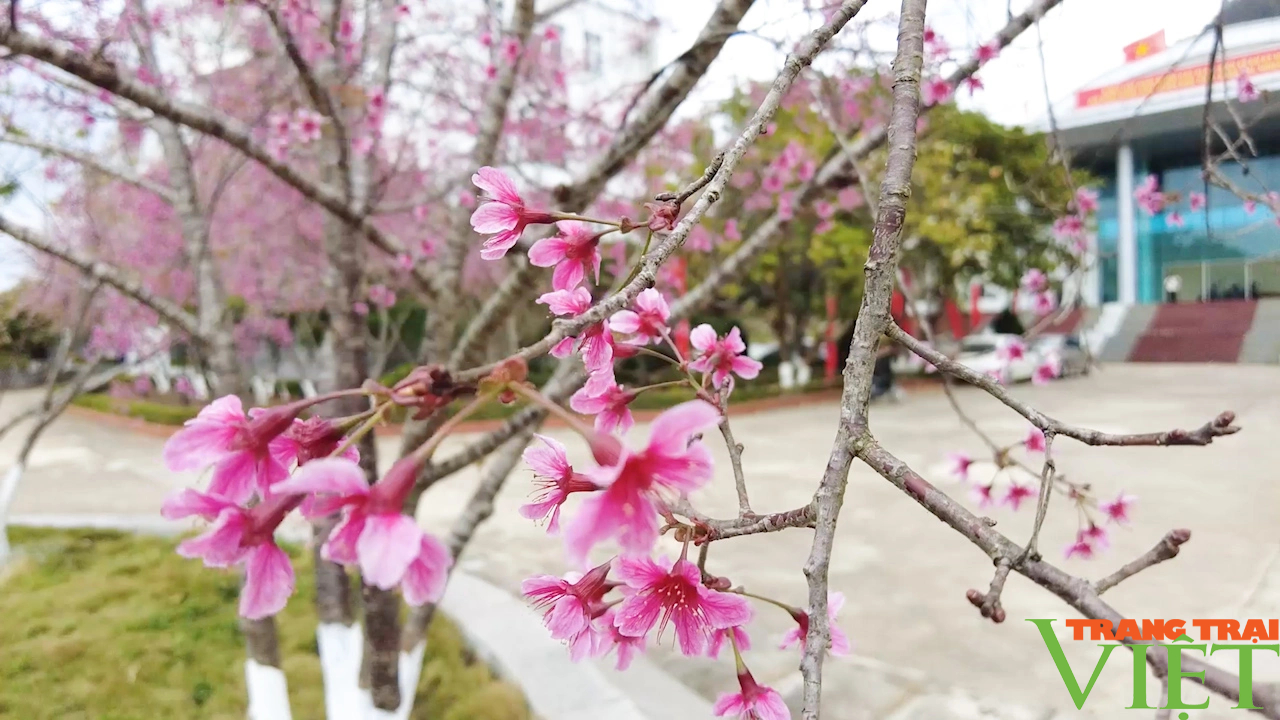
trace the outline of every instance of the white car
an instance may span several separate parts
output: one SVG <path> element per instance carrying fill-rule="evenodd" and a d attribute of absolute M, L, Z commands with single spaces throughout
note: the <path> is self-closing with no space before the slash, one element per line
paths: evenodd
<path fill-rule="evenodd" d="M 968 336 L 961 340 L 959 351 L 955 358 L 958 363 L 978 373 L 1000 378 L 1002 382 L 1009 383 L 1027 381 L 1031 379 L 1039 362 L 1039 355 L 1026 345 L 1022 338 L 1016 335 L 988 333 Z"/>

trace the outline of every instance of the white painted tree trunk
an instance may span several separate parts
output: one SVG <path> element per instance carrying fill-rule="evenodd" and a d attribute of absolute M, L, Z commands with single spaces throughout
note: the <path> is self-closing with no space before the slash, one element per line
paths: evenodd
<path fill-rule="evenodd" d="M 246 686 L 248 701 L 248 720 L 292 720 L 286 679 L 282 669 L 260 664 L 250 659 L 245 662 Z"/>
<path fill-rule="evenodd" d="M 11 553 L 11 549 L 7 534 L 7 526 L 10 508 L 18 486 L 25 472 L 25 462 L 19 461 L 6 472 L 0 483 L 0 567 L 4 566 L 7 562 Z"/>
<path fill-rule="evenodd" d="M 393 712 L 374 708 L 370 691 L 360 686 L 360 673 L 364 641 L 362 628 L 360 624 L 321 623 L 317 629 L 317 637 L 325 695 L 326 717 L 330 720 L 407 720 L 413 708 L 414 698 L 422 670 L 425 653 L 425 642 L 420 644 L 411 652 L 399 654 L 400 707 Z"/>

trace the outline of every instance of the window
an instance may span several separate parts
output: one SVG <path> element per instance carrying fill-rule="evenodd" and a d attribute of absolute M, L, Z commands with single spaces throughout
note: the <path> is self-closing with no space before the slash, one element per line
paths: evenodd
<path fill-rule="evenodd" d="M 586 70 L 593 74 L 599 74 L 602 68 L 601 45 L 601 37 L 593 32 L 585 32 L 584 43 L 584 59 Z"/>

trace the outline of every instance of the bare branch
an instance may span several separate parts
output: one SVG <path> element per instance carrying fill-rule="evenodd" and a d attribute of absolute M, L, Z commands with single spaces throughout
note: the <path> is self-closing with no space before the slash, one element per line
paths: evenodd
<path fill-rule="evenodd" d="M 1121 582 L 1146 569 L 1177 556 L 1180 551 L 1180 546 L 1189 541 L 1191 534 L 1190 529 L 1175 529 L 1169 531 L 1153 548 L 1143 555 L 1128 563 L 1112 574 L 1094 583 L 1095 592 L 1100 595 Z"/>
<path fill-rule="evenodd" d="M 1012 397 L 1005 388 L 987 376 L 978 373 L 947 357 L 940 352 L 920 342 L 891 322 L 887 329 L 889 336 L 941 370 L 982 389 L 1021 415 L 1044 432 L 1067 436 L 1089 445 L 1126 446 L 1139 446 L 1208 445 L 1216 438 L 1238 432 L 1240 428 L 1234 424 L 1235 413 L 1225 411 L 1204 425 L 1192 431 L 1177 429 L 1161 432 L 1130 434 L 1113 434 L 1069 425 L 1048 416 L 1031 406 Z"/>
<path fill-rule="evenodd" d="M 802 715 L 807 720 L 818 720 L 823 659 L 830 640 L 827 611 L 828 575 L 834 536 L 855 448 L 867 432 L 867 414 L 876 347 L 890 322 L 889 305 L 896 274 L 916 152 L 916 128 L 919 111 L 926 0 L 903 0 L 899 25 L 897 54 L 894 61 L 893 104 L 887 131 L 889 151 L 875 222 L 873 240 L 865 267 L 865 290 L 845 368 L 839 427 L 831 455 L 814 498 L 817 507 L 816 532 L 804 570 L 808 583 L 810 622 L 801 663 L 804 686 Z"/>
<path fill-rule="evenodd" d="M 207 341 L 200 333 L 196 319 L 177 304 L 154 294 L 137 281 L 125 276 L 121 270 L 111 265 L 93 259 L 73 249 L 61 247 L 35 231 L 20 226 L 0 215 L 0 231 L 21 243 L 53 256 L 75 267 L 88 278 L 100 281 L 150 308 L 167 321 L 172 323 L 196 341 Z"/>
<path fill-rule="evenodd" d="M 15 135 L 11 130 L 0 136 L 0 142 L 7 144 L 29 148 L 45 154 L 56 155 L 72 161 L 95 172 L 112 177 L 155 195 L 169 204 L 173 204 L 173 189 L 143 177 L 126 168 L 114 167 L 109 165 L 93 155 L 21 135 Z"/>
<path fill-rule="evenodd" d="M 983 617 L 991 619 L 994 623 L 1002 623 L 1007 617 L 1000 601 L 1001 595 L 1012 565 L 1011 561 L 1002 557 L 996 561 L 996 570 L 988 590 L 985 594 L 975 589 L 970 589 L 966 594 L 967 599 L 975 606 L 979 608 Z"/>

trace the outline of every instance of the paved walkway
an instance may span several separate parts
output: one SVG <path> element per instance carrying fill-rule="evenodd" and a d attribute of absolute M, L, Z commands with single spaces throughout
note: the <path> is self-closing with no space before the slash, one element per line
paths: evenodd
<path fill-rule="evenodd" d="M 1170 527 L 1191 527 L 1194 536 L 1178 558 L 1114 589 L 1107 599 L 1135 618 L 1277 617 L 1280 613 L 1280 485 L 1275 478 L 1280 461 L 1280 369 L 1260 366 L 1116 365 L 1087 378 L 1015 390 L 1046 412 L 1073 423 L 1119 432 L 1198 426 L 1224 409 L 1235 410 L 1245 431 L 1206 448 L 1088 448 L 1065 438 L 1057 444 L 1058 467 L 1072 478 L 1092 482 L 1105 497 L 1122 490 L 1140 496 L 1133 526 L 1116 534 L 1113 549 L 1094 561 L 1061 561 L 1065 570 L 1098 578 L 1148 549 Z M 992 569 L 987 558 L 874 474 L 855 464 L 838 533 L 831 583 L 849 598 L 839 623 L 853 639 L 856 657 L 827 664 L 826 719 L 1130 718 L 1129 657 L 1115 654 L 1082 713 L 1076 713 L 1043 644 L 1026 618 L 1065 618 L 1072 614 L 1059 600 L 1018 577 L 1010 579 L 1003 598 L 1009 619 L 1000 627 L 983 620 L 964 598 L 966 588 L 987 586 Z M 166 493 L 192 479 L 166 473 L 158 457 L 162 440 L 68 416 L 55 423 L 35 453 L 27 479 L 17 496 L 16 514 L 154 514 Z M 829 453 L 839 407 L 826 403 L 742 416 L 733 425 L 743 445 L 753 504 L 758 511 L 789 509 L 808 501 Z M 519 471 L 498 499 L 495 518 L 478 533 L 462 564 L 470 571 L 514 592 L 523 576 L 564 571 L 562 544 L 516 514 L 529 488 L 527 471 Z M 943 456 L 956 448 L 978 453 L 982 444 L 959 425 L 939 393 L 919 393 L 901 404 L 876 408 L 872 427 L 887 448 L 972 507 L 964 488 L 944 476 Z M 794 530 L 727 541 L 712 548 L 709 569 L 757 591 L 802 606 L 806 593 L 801 569 L 812 533 Z M 761 606 L 750 630 L 756 647 L 746 656 L 759 680 L 799 693 L 795 652 L 773 649 L 792 621 L 783 614 Z M 653 653 L 658 662 L 708 697 L 732 685 L 732 664 L 685 659 L 668 648 Z M 477 467 L 427 493 L 419 515 L 433 529 L 444 529 L 477 482 Z M 985 428 L 1011 442 L 1025 435 L 1026 421 L 979 392 L 963 391 L 962 401 Z M 695 503 L 715 516 L 729 516 L 736 505 L 723 449 L 711 443 L 719 462 L 716 479 Z M 1076 528 L 1073 514 L 1058 505 L 1042 536 L 1047 556 L 1056 559 Z M 1030 512 L 986 511 L 1008 535 L 1022 539 L 1030 529 Z M 1087 643 L 1066 643 L 1077 674 L 1087 674 L 1099 651 Z M 1195 719 L 1238 717 L 1217 697 Z M 1280 680 L 1280 662 L 1258 660 L 1258 680 Z M 556 429 L 579 461 L 587 456 L 581 443 Z M 0 401 L 0 419 L 22 403 L 12 395 Z M 0 441 L 0 458 L 12 457 L 17 438 Z M 632 431 L 637 444 L 647 429 Z M 446 443 L 444 456 L 462 440 Z"/>

